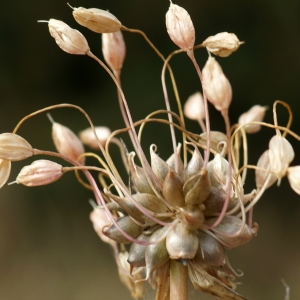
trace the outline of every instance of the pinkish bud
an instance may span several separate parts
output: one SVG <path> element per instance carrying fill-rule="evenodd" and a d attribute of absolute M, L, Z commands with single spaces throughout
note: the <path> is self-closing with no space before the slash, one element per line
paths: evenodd
<path fill-rule="evenodd" d="M 28 186 L 37 186 L 46 185 L 51 183 L 59 179 L 63 174 L 62 166 L 54 162 L 47 160 L 36 160 L 31 165 L 23 167 L 22 169 L 17 177 L 16 182 L 23 185 Z"/>
<path fill-rule="evenodd" d="M 64 51 L 71 54 L 84 55 L 91 50 L 90 49 L 86 40 L 84 36 L 78 31 L 70 27 L 65 23 L 61 21 L 53 19 L 50 19 L 48 23 L 49 29 L 51 35 L 55 40 L 58 46 Z"/>
<path fill-rule="evenodd" d="M 94 132 L 92 128 L 88 128 L 80 132 L 79 135 L 80 140 L 86 145 L 92 148 L 92 149 L 99 150 L 99 146 L 98 142 L 103 146 L 105 146 L 106 141 L 109 136 L 111 132 L 109 128 L 104 126 L 97 126 L 99 127 L 95 127 L 97 138 L 95 136 Z"/>
<path fill-rule="evenodd" d="M 73 8 L 73 15 L 76 21 L 81 25 L 97 33 L 108 33 L 115 32 L 120 30 L 122 26 L 121 22 L 113 15 L 107 11 L 95 8 L 91 8 L 87 9 L 82 7 Z"/>
<path fill-rule="evenodd" d="M 291 145 L 284 137 L 278 135 L 274 135 L 271 139 L 269 143 L 269 157 L 271 169 L 272 172 L 274 172 L 278 179 L 279 179 L 285 176 L 290 163 L 294 158 L 294 151 Z"/>
<path fill-rule="evenodd" d="M 221 67 L 217 61 L 213 57 L 209 57 L 203 69 L 203 78 L 202 82 L 204 91 L 209 101 L 214 105 L 216 109 L 220 111 L 228 109 L 230 105 L 232 98 L 232 89 L 230 84 L 228 80 L 224 74 Z"/>
<path fill-rule="evenodd" d="M 291 187 L 296 193 L 300 195 L 300 166 L 296 166 L 292 167 L 289 167 L 287 172 L 287 176 Z"/>
<path fill-rule="evenodd" d="M 236 51 L 243 42 L 240 42 L 236 35 L 233 33 L 223 32 L 209 37 L 201 44 L 206 47 L 208 51 L 212 52 L 212 53 L 221 57 L 226 57 L 228 56 L 232 53 Z"/>
<path fill-rule="evenodd" d="M 84 148 L 81 142 L 77 136 L 68 128 L 67 127 L 55 122 L 53 122 L 52 129 L 52 135 L 53 141 L 58 152 L 63 155 L 73 160 L 77 160 L 79 156 L 81 156 L 84 152 Z M 84 158 L 80 158 L 80 163 L 84 164 Z"/>
<path fill-rule="evenodd" d="M 200 92 L 196 92 L 188 98 L 184 106 L 184 113 L 187 118 L 198 121 L 199 120 L 205 119 L 205 112 L 202 94 Z"/>
<path fill-rule="evenodd" d="M 245 125 L 248 123 L 256 121 L 260 122 L 263 120 L 265 113 L 266 109 L 267 111 L 267 106 L 254 105 L 251 109 L 244 113 L 239 117 L 238 124 L 241 125 Z M 247 133 L 255 133 L 259 131 L 261 127 L 261 125 L 257 124 L 250 124 L 248 125 L 243 127 Z"/>
<path fill-rule="evenodd" d="M 0 189 L 6 183 L 9 177 L 11 168 L 11 161 L 6 160 L 4 159 L 0 159 Z"/>
<path fill-rule="evenodd" d="M 187 11 L 181 7 L 177 5 L 171 3 L 168 11 L 166 14 L 166 23 L 167 31 L 172 41 L 184 51 L 192 50 L 194 46 L 195 40 L 195 30 L 191 19 Z"/>
<path fill-rule="evenodd" d="M 0 134 L 0 158 L 11 161 L 17 161 L 25 159 L 33 155 L 33 149 L 31 146 L 25 139 L 18 135 L 13 133 L 4 133 Z"/>
<path fill-rule="evenodd" d="M 102 50 L 104 58 L 106 62 L 113 71 L 120 71 L 122 67 L 126 52 L 126 48 L 121 31 L 116 31 L 118 32 L 108 33 L 103 33 L 102 36 Z"/>

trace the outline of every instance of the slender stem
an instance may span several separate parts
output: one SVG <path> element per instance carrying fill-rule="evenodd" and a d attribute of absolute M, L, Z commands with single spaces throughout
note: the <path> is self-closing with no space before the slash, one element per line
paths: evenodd
<path fill-rule="evenodd" d="M 170 300 L 188 300 L 188 268 L 181 263 L 180 263 L 175 260 L 171 260 L 170 267 Z"/>

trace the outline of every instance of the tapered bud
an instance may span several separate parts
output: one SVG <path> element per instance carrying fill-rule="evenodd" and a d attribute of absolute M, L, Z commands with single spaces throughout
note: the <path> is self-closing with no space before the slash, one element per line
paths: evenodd
<path fill-rule="evenodd" d="M 94 128 L 97 136 L 97 139 L 92 128 L 88 128 L 80 132 L 79 133 L 79 137 L 83 144 L 84 144 L 92 148 L 92 149 L 99 150 L 99 146 L 98 141 L 104 148 L 107 138 L 110 136 L 111 132 L 109 128 L 104 126 L 98 126 Z"/>
<path fill-rule="evenodd" d="M 196 254 L 199 245 L 198 243 L 198 239 L 194 231 L 188 230 L 184 223 L 178 223 L 171 229 L 167 236 L 166 241 L 166 247 L 171 259 L 193 259 Z"/>
<path fill-rule="evenodd" d="M 0 159 L 0 189 L 6 183 L 9 177 L 11 168 L 11 161 L 3 159 Z"/>
<path fill-rule="evenodd" d="M 116 72 L 120 71 L 122 67 L 126 52 L 126 48 L 121 31 L 116 31 L 118 32 L 108 33 L 103 33 L 102 36 L 102 50 L 104 58 L 106 62 L 113 71 Z"/>
<path fill-rule="evenodd" d="M 84 55 L 91 50 L 90 49 L 86 40 L 84 36 L 78 31 L 70 27 L 65 23 L 61 21 L 53 19 L 50 19 L 48 23 L 49 29 L 51 35 L 55 40 L 58 46 L 64 51 L 71 54 L 80 55 Z"/>
<path fill-rule="evenodd" d="M 105 210 L 98 207 L 96 207 L 90 214 L 90 219 L 93 225 L 95 231 L 103 242 L 113 245 L 117 244 L 116 243 L 115 241 L 109 238 L 105 235 L 103 233 L 103 229 L 111 224 L 110 220 L 109 219 Z"/>
<path fill-rule="evenodd" d="M 259 131 L 261 127 L 261 125 L 257 124 L 250 124 L 248 125 L 245 124 L 256 121 L 260 122 L 263 120 L 265 113 L 267 109 L 267 106 L 254 105 L 250 110 L 244 113 L 239 117 L 238 124 L 241 125 L 245 125 L 247 125 L 242 128 L 248 133 L 255 133 Z"/>
<path fill-rule="evenodd" d="M 145 259 L 145 255 L 146 245 L 144 245 L 136 243 L 132 243 L 131 247 L 130 248 L 128 260 L 127 260 L 129 264 L 130 264 L 132 268 L 135 267 L 141 267 L 146 265 Z M 150 237 L 150 236 L 143 234 L 142 234 L 136 239 L 142 242 L 148 242 Z"/>
<path fill-rule="evenodd" d="M 179 143 L 177 147 L 177 151 L 176 156 L 174 152 L 166 161 L 166 162 L 177 174 L 181 176 L 183 171 L 184 167 L 182 160 L 180 156 L 181 148 L 181 144 Z M 176 168 L 176 161 L 177 163 L 177 171 Z"/>
<path fill-rule="evenodd" d="M 168 173 L 169 169 L 169 168 L 168 164 L 157 155 L 154 150 L 156 147 L 153 143 L 150 147 L 151 165 L 151 167 L 154 173 L 160 182 L 161 183 L 163 184 L 164 180 Z"/>
<path fill-rule="evenodd" d="M 251 229 L 246 223 L 241 230 L 242 220 L 234 216 L 225 216 L 219 225 L 211 229 L 228 247 L 232 248 L 237 247 L 244 244 L 248 242 L 257 235 L 258 227 L 257 223 L 253 223 L 253 227 Z M 208 225 L 212 225 L 218 218 L 211 218 L 206 221 Z"/>
<path fill-rule="evenodd" d="M 143 193 L 154 194 L 154 193 L 150 185 L 143 169 L 135 164 L 134 162 L 134 158 L 135 154 L 136 153 L 132 152 L 128 154 L 128 163 L 131 177 L 134 184 L 138 192 Z"/>
<path fill-rule="evenodd" d="M 216 239 L 209 235 L 201 231 L 200 230 L 197 234 L 199 242 L 199 246 L 196 255 L 194 259 L 197 263 L 201 263 L 206 265 L 209 266 L 216 266 L 218 267 L 223 266 L 226 262 L 226 255 L 225 251 L 224 246 L 219 243 Z"/>
<path fill-rule="evenodd" d="M 183 189 L 183 181 L 179 175 L 170 168 L 168 173 L 164 181 L 163 188 L 163 195 L 166 201 L 172 205 L 173 206 L 180 206 L 178 207 L 184 206 L 185 202 L 184 200 Z"/>
<path fill-rule="evenodd" d="M 195 92 L 197 93 L 192 94 L 187 100 L 184 106 L 184 113 L 187 118 L 198 121 L 199 120 L 205 119 L 205 112 L 203 98 L 201 93 L 199 92 Z"/>
<path fill-rule="evenodd" d="M 203 209 L 205 208 L 199 205 L 184 205 L 186 206 L 180 208 L 180 219 L 185 226 L 190 230 L 195 230 L 199 228 L 203 225 L 204 220 L 204 216 Z"/>
<path fill-rule="evenodd" d="M 53 122 L 52 129 L 52 138 L 56 148 L 59 153 L 73 160 L 77 160 L 80 155 L 84 154 L 84 148 L 81 142 L 77 136 L 67 127 L 60 124 L 56 122 Z M 84 162 L 84 158 L 81 158 L 79 162 L 83 164 Z"/>
<path fill-rule="evenodd" d="M 156 230 L 151 236 L 149 240 L 149 242 L 158 242 L 153 244 L 146 246 L 145 254 L 146 270 L 146 279 L 148 279 L 151 273 L 156 269 L 161 266 L 169 260 L 169 254 L 166 248 L 166 240 L 165 238 L 160 241 L 159 242 L 160 239 L 165 233 L 168 229 L 167 227 L 163 227 L 161 228 Z"/>
<path fill-rule="evenodd" d="M 269 150 L 266 150 L 260 157 L 257 163 L 257 167 L 265 170 L 267 171 L 265 171 L 258 169 L 255 170 L 255 176 L 256 186 L 258 190 L 260 190 L 264 184 L 268 176 L 270 176 L 269 181 L 266 187 L 267 188 L 269 187 L 276 182 L 277 178 L 276 177 L 273 173 L 267 172 L 269 169 L 269 172 L 271 168 L 270 163 Z"/>
<path fill-rule="evenodd" d="M 135 238 L 139 236 L 142 232 L 142 228 L 133 221 L 129 216 L 124 216 L 126 217 L 122 217 L 117 220 L 117 224 L 122 228 L 122 230 L 132 237 Z M 104 230 L 103 233 L 106 236 L 119 243 L 128 244 L 132 242 L 127 239 L 127 238 L 123 236 L 122 232 L 114 225 L 113 225 L 109 228 Z"/>
<path fill-rule="evenodd" d="M 201 170 L 203 166 L 203 158 L 200 152 L 196 146 L 194 146 L 195 148 L 192 157 L 185 168 L 183 172 L 183 178 L 185 182 L 195 175 L 200 173 Z"/>
<path fill-rule="evenodd" d="M 91 8 L 87 9 L 82 7 L 73 8 L 73 15 L 76 21 L 81 25 L 97 33 L 108 33 L 115 32 L 120 30 L 122 26 L 120 21 L 112 14 L 107 11 L 95 8 Z"/>
<path fill-rule="evenodd" d="M 233 33 L 223 32 L 209 37 L 201 44 L 207 48 L 207 50 L 218 56 L 222 57 L 226 57 L 230 55 L 232 53 L 236 51 L 243 42 L 240 42 L 236 35 Z"/>
<path fill-rule="evenodd" d="M 18 176 L 17 177 L 16 182 L 22 184 L 26 186 L 37 186 L 46 185 L 56 181 L 63 175 L 63 171 L 62 166 L 54 162 L 47 160 L 35 160 L 31 165 L 23 167 Z"/>
<path fill-rule="evenodd" d="M 180 48 L 185 51 L 192 50 L 194 46 L 195 40 L 195 30 L 190 16 L 186 10 L 179 6 L 171 3 L 168 11 L 166 14 L 166 25 L 167 31 L 172 41 Z"/>
<path fill-rule="evenodd" d="M 203 69 L 203 78 L 202 82 L 204 91 L 209 101 L 214 105 L 216 109 L 220 111 L 228 109 L 230 105 L 232 98 L 232 89 L 230 84 L 228 80 L 224 74 L 221 67 L 217 61 L 213 57 L 209 57 Z"/>
<path fill-rule="evenodd" d="M 271 171 L 274 172 L 278 179 L 279 179 L 285 176 L 288 168 L 290 164 L 294 157 L 294 151 L 291 145 L 285 138 L 281 136 L 276 135 L 271 138 L 271 139 L 269 143 L 269 157 L 270 161 Z"/>
<path fill-rule="evenodd" d="M 0 158 L 11 161 L 17 161 L 25 159 L 33 155 L 33 149 L 31 146 L 25 139 L 18 135 L 13 133 L 4 133 L 0 134 Z"/>
<path fill-rule="evenodd" d="M 300 166 L 296 166 L 292 167 L 289 167 L 288 170 L 287 175 L 291 188 L 298 194 L 300 194 Z"/>

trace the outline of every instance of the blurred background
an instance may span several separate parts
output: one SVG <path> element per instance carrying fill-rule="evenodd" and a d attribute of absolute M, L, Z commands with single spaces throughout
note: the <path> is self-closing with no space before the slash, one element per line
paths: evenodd
<path fill-rule="evenodd" d="M 19 185 L 5 186 L 0 192 L 0 299 L 7 300 L 60 300 L 131 299 L 129 292 L 121 285 L 111 249 L 100 241 L 93 229 L 89 219 L 91 208 L 87 200 L 94 196 L 78 184 L 74 175 L 69 173 L 56 183 L 46 187 L 28 188 Z M 53 104 L 68 103 L 79 105 L 88 113 L 96 125 L 105 125 L 114 130 L 123 126 L 113 82 L 102 68 L 88 56 L 74 56 L 64 53 L 49 35 L 47 24 L 38 24 L 37 20 L 59 19 L 80 30 L 86 37 L 93 53 L 102 58 L 100 36 L 81 27 L 74 21 L 71 9 L 61 0 L 38 0 L 24 1 L 16 0 L 1 2 L 0 33 L 0 132 L 11 132 L 20 119 L 31 112 Z M 294 113 L 293 131 L 300 132 L 300 94 L 299 90 L 300 68 L 300 2 L 296 0 L 255 0 L 251 1 L 229 0 L 179 0 L 174 3 L 183 6 L 190 14 L 195 26 L 197 44 L 209 36 L 224 31 L 233 32 L 246 43 L 228 59 L 217 58 L 232 85 L 234 97 L 230 110 L 231 123 L 235 123 L 241 114 L 255 104 L 268 105 L 269 109 L 265 120 L 272 123 L 272 103 L 279 98 L 289 103 Z M 254 209 L 254 219 L 260 226 L 259 235 L 248 244 L 228 252 L 233 266 L 244 271 L 244 276 L 239 280 L 238 292 L 250 299 L 284 299 L 285 291 L 281 278 L 291 287 L 291 299 L 300 299 L 300 274 L 300 197 L 295 194 L 284 178 L 280 188 L 272 187 Z M 153 110 L 165 108 L 160 79 L 162 62 L 139 35 L 124 33 L 127 49 L 127 55 L 122 74 L 122 84 L 134 120 L 141 119 Z M 74 0 L 70 4 L 75 7 L 94 7 L 110 10 L 126 27 L 142 29 L 165 56 L 176 49 L 166 33 L 164 17 L 169 5 L 168 0 L 123 0 Z M 51 124 L 44 113 L 26 121 L 19 131 L 36 149 L 55 150 L 51 138 Z M 191 94 L 200 89 L 199 80 L 191 63 L 184 53 L 175 57 L 171 62 L 177 82 L 180 95 L 183 101 Z M 151 143 L 156 143 L 161 157 L 166 159 L 170 154 L 169 129 L 165 126 L 158 127 L 151 125 L 146 128 L 143 145 L 147 151 Z M 80 112 L 70 109 L 62 109 L 51 112 L 53 119 L 77 132 L 89 126 Z M 268 142 L 274 131 L 265 129 L 249 138 L 249 149 L 250 163 L 255 164 L 259 156 L 268 146 Z M 213 130 L 223 130 L 224 126 L 220 114 L 210 107 Z M 33 159 L 14 164 L 10 180 L 14 180 L 22 166 L 29 164 Z M 197 61 L 202 68 L 208 55 L 203 49 L 196 52 Z M 288 114 L 280 106 L 278 111 L 280 124 L 286 124 Z M 250 192 L 254 186 L 253 173 L 249 172 L 245 191 Z M 299 164 L 299 143 L 290 139 L 295 148 L 296 156 L 293 165 Z M 188 130 L 199 132 L 198 124 L 187 121 Z M 214 299 L 200 293 L 193 293 L 193 299 Z"/>

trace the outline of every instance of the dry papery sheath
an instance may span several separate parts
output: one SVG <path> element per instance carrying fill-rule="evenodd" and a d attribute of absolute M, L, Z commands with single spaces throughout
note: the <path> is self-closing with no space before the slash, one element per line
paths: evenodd
<path fill-rule="evenodd" d="M 78 31 L 70 27 L 65 23 L 61 21 L 53 19 L 50 19 L 48 23 L 49 29 L 51 35 L 55 40 L 58 46 L 64 51 L 70 54 L 81 55 L 85 55 L 90 49 L 86 40 L 84 36 Z"/>
<path fill-rule="evenodd" d="M 76 21 L 81 25 L 97 33 L 108 33 L 115 32 L 120 30 L 122 26 L 121 22 L 112 14 L 107 11 L 95 8 L 91 8 L 87 9 L 82 7 L 73 8 L 73 15 Z"/>

